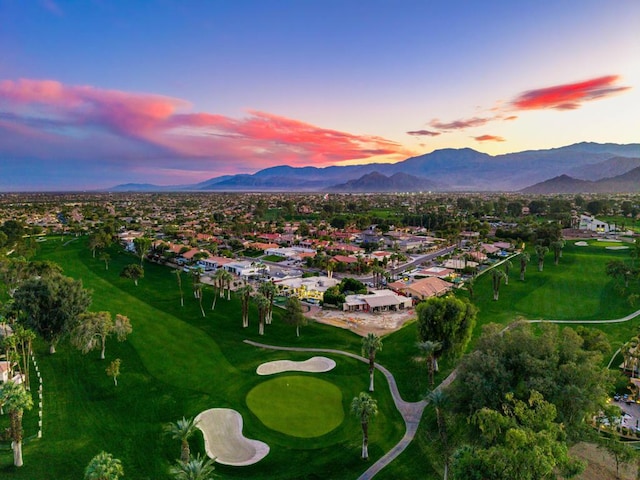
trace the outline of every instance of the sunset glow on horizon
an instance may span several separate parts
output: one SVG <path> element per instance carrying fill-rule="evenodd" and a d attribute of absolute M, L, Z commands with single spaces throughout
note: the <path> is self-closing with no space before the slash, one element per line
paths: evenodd
<path fill-rule="evenodd" d="M 640 3 L 627 0 L 608 6 L 596 1 L 564 2 L 560 5 L 493 3 L 489 9 L 481 2 L 355 1 L 302 2 L 282 1 L 196 2 L 167 1 L 153 8 L 136 3 L 19 2 L 0 0 L 0 16 L 5 19 L 0 38 L 0 191 L 107 188 L 122 183 L 186 184 L 228 174 L 251 173 L 276 165 L 319 167 L 374 162 L 395 162 L 443 148 L 472 148 L 494 155 L 524 150 L 553 148 L 583 141 L 622 143 L 640 143 L 640 32 Z"/>

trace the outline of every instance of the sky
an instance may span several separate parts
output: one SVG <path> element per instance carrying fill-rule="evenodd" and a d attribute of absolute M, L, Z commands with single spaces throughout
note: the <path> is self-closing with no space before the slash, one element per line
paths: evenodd
<path fill-rule="evenodd" d="M 527 150 L 552 148 L 583 142 L 640 143 L 640 1 L 563 0 L 559 2 L 483 0 L 290 0 L 0 0 L 0 191 L 105 189 L 122 183 L 188 184 L 223 175 L 254 172 L 274 165 L 323 166 L 397 161 L 445 148 L 471 148 L 493 155 Z"/>

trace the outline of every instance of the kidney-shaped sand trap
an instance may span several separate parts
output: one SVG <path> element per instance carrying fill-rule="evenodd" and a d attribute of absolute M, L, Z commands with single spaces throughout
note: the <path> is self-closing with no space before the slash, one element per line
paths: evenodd
<path fill-rule="evenodd" d="M 316 356 L 304 361 L 281 360 L 264 363 L 259 366 L 256 371 L 258 375 L 268 375 L 290 371 L 297 371 L 318 373 L 325 372 L 332 370 L 336 365 L 335 361 L 326 357 Z"/>
<path fill-rule="evenodd" d="M 202 412 L 196 416 L 197 426 L 203 433 L 206 451 L 208 456 L 215 459 L 217 463 L 234 466 L 245 466 L 257 463 L 269 453 L 269 446 L 263 442 L 246 438 L 242 435 L 243 421 L 241 414 L 233 409 L 221 408 L 213 408 Z"/>

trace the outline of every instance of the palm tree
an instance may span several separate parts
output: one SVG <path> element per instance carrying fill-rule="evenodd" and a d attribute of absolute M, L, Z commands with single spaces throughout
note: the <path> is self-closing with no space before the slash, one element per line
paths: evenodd
<path fill-rule="evenodd" d="M 258 308 L 259 320 L 259 335 L 264 335 L 264 330 L 266 319 L 268 313 L 269 301 L 263 294 L 258 293 L 254 296 L 254 300 Z"/>
<path fill-rule="evenodd" d="M 551 248 L 553 249 L 554 255 L 554 265 L 558 265 L 559 261 L 559 258 L 563 257 L 562 256 L 562 249 L 564 248 L 565 244 L 564 240 L 560 239 L 551 243 Z"/>
<path fill-rule="evenodd" d="M 184 305 L 184 298 L 181 279 L 181 270 L 179 269 L 175 269 L 171 271 L 176 275 L 176 277 L 179 289 L 181 303 L 181 307 L 185 306 Z"/>
<path fill-rule="evenodd" d="M 8 412 L 10 419 L 9 433 L 12 441 L 14 464 L 17 468 L 23 466 L 22 451 L 22 442 L 23 436 L 22 419 L 24 410 L 30 410 L 33 406 L 33 400 L 22 384 L 17 384 L 12 381 L 7 381 L 2 386 L 0 390 L 0 403 Z"/>
<path fill-rule="evenodd" d="M 223 282 L 224 282 L 223 278 L 227 272 L 223 268 L 218 268 L 213 276 L 214 292 L 212 305 L 211 309 L 214 310 L 215 308 L 216 302 L 218 295 L 221 297 L 223 296 Z"/>
<path fill-rule="evenodd" d="M 368 459 L 368 423 L 378 414 L 377 402 L 370 395 L 365 392 L 361 392 L 358 396 L 353 398 L 351 405 L 351 412 L 360 420 L 363 434 L 362 451 L 362 459 Z"/>
<path fill-rule="evenodd" d="M 437 357 L 436 353 L 442 349 L 442 343 L 440 342 L 427 340 L 427 341 L 418 342 L 417 344 L 418 348 L 422 351 L 425 356 L 425 359 L 427 363 L 427 367 L 429 372 L 430 384 L 434 386 L 434 381 L 435 373 L 439 370 L 438 366 Z"/>
<path fill-rule="evenodd" d="M 190 459 L 190 454 L 189 439 L 195 432 L 197 428 L 197 421 L 192 417 L 188 419 L 184 417 L 183 418 L 171 423 L 164 425 L 163 429 L 166 435 L 170 435 L 172 439 L 181 441 L 181 450 L 180 461 L 185 465 Z"/>
<path fill-rule="evenodd" d="M 202 297 L 203 285 L 201 281 L 201 273 L 199 269 L 194 269 L 192 275 L 192 285 L 194 297 L 198 300 L 200 310 L 203 317 L 206 317 L 206 315 L 202 305 Z"/>
<path fill-rule="evenodd" d="M 467 282 L 467 287 L 469 294 L 470 299 L 473 300 L 474 296 L 475 276 L 472 276 Z"/>
<path fill-rule="evenodd" d="M 232 274 L 229 272 L 225 270 L 223 270 L 224 274 L 223 273 L 221 287 L 226 286 L 227 294 L 227 299 L 229 302 L 231 298 L 230 294 L 231 290 L 231 284 L 234 278 Z"/>
<path fill-rule="evenodd" d="M 527 265 L 530 260 L 530 256 L 528 253 L 524 252 L 520 255 L 520 280 L 523 281 L 525 280 L 525 274 Z"/>
<path fill-rule="evenodd" d="M 508 285 L 509 278 L 509 274 L 512 267 L 513 269 L 513 264 L 510 260 L 506 260 L 504 263 L 505 283 L 505 285 Z"/>
<path fill-rule="evenodd" d="M 369 372 L 370 380 L 369 391 L 372 392 L 374 391 L 374 379 L 375 361 L 376 353 L 382 349 L 382 343 L 381 338 L 373 333 L 369 333 L 367 336 L 362 339 L 362 356 L 369 359 Z"/>
<path fill-rule="evenodd" d="M 549 249 L 548 247 L 541 245 L 537 245 L 535 248 L 536 255 L 538 264 L 538 271 L 543 271 L 544 261 L 544 256 L 548 253 Z"/>
<path fill-rule="evenodd" d="M 500 282 L 501 284 L 502 279 L 506 278 L 506 274 L 501 270 L 494 268 L 492 271 L 493 298 L 496 302 L 499 298 Z"/>
<path fill-rule="evenodd" d="M 448 438 L 446 421 L 443 409 L 448 402 L 448 397 L 440 388 L 429 393 L 426 398 L 430 405 L 433 405 L 435 410 L 438 430 L 444 454 L 444 472 L 443 479 L 447 480 L 451 453 Z"/>
<path fill-rule="evenodd" d="M 251 295 L 253 292 L 253 288 L 251 285 L 245 284 L 238 291 L 241 301 L 242 305 L 242 318 L 243 328 L 249 327 L 249 302 Z"/>
<path fill-rule="evenodd" d="M 84 480 L 117 480 L 125 474 L 120 460 L 115 458 L 109 453 L 103 451 L 93 457 L 85 469 Z"/>
<path fill-rule="evenodd" d="M 268 301 L 268 305 L 265 319 L 267 324 L 272 324 L 273 306 L 275 295 L 277 289 L 274 283 L 270 281 L 266 281 L 268 282 L 263 282 L 259 287 L 257 291 L 266 297 Z"/>
<path fill-rule="evenodd" d="M 194 458 L 188 459 L 188 462 L 177 462 L 174 466 L 170 467 L 170 474 L 173 475 L 176 480 L 212 480 L 214 476 L 213 472 L 215 468 L 214 465 L 215 460 L 213 459 L 201 457 L 199 454 Z"/>

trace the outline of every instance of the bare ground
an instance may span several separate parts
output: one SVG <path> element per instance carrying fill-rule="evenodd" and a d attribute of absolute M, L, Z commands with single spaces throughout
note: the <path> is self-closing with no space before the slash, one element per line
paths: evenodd
<path fill-rule="evenodd" d="M 305 314 L 311 320 L 349 330 L 361 336 L 365 336 L 369 333 L 374 333 L 379 336 L 391 333 L 399 329 L 407 322 L 415 318 L 415 313 L 414 309 L 410 309 L 396 312 L 373 313 L 361 312 L 347 312 L 339 310 L 327 309 L 322 309 L 318 307 L 311 307 L 310 311 Z"/>
<path fill-rule="evenodd" d="M 576 445 L 571 448 L 570 452 L 573 456 L 581 459 L 587 462 L 587 467 L 583 473 L 576 478 L 580 480 L 612 480 L 616 479 L 616 467 L 614 459 L 605 451 L 590 443 L 583 442 Z M 634 464 L 620 466 L 620 480 L 635 480 L 637 468 Z"/>

